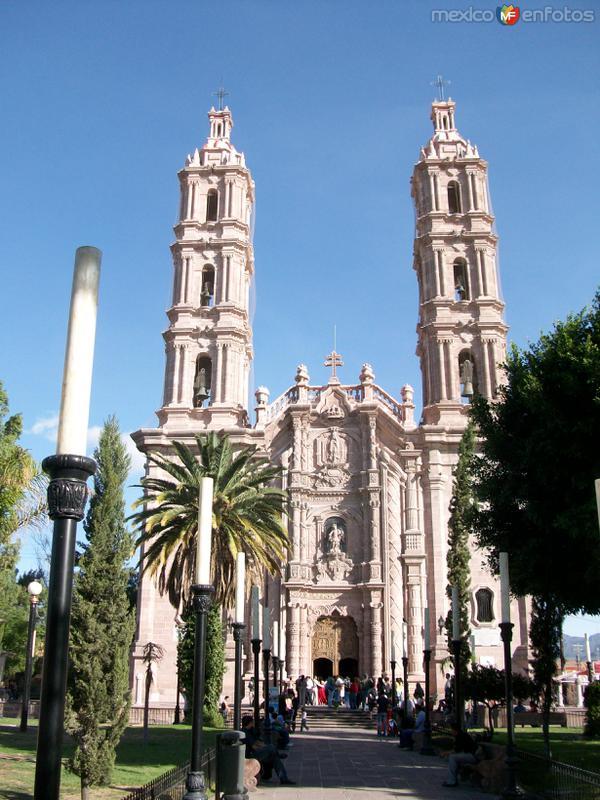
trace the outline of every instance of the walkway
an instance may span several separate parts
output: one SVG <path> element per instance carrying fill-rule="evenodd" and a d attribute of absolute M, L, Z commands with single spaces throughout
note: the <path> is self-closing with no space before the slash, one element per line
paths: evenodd
<path fill-rule="evenodd" d="M 446 761 L 437 756 L 426 756 L 400 750 L 394 740 L 378 740 L 374 731 L 362 729 L 319 728 L 307 733 L 292 735 L 293 745 L 285 762 L 290 778 L 297 782 L 297 786 L 280 786 L 275 774 L 270 784 L 264 784 L 249 796 L 254 800 L 386 800 L 407 800 L 490 800 L 493 796 L 468 787 L 455 789 L 440 786 L 446 777 Z"/>

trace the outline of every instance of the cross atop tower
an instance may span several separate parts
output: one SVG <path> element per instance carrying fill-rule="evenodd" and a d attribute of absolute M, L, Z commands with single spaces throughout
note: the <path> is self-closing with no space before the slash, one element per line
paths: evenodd
<path fill-rule="evenodd" d="M 226 91 L 222 85 L 221 85 L 216 92 L 213 92 L 213 96 L 217 97 L 218 101 L 218 111 L 222 111 L 224 107 L 223 104 L 224 98 L 230 94 Z"/>
<path fill-rule="evenodd" d="M 339 353 L 336 353 L 335 346 L 331 353 L 327 356 L 325 360 L 324 365 L 331 368 L 332 372 L 331 371 L 330 383 L 339 383 L 336 371 L 337 367 L 343 366 L 343 362 L 342 357 Z"/>
<path fill-rule="evenodd" d="M 449 80 L 445 80 L 442 75 L 437 75 L 434 81 L 430 82 L 432 86 L 436 86 L 438 91 L 439 95 L 435 100 L 444 101 L 445 99 L 445 87 L 450 85 L 451 82 Z"/>

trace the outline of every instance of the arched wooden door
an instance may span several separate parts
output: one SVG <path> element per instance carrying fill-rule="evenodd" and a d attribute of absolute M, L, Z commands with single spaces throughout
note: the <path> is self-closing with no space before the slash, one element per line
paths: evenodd
<path fill-rule="evenodd" d="M 356 625 L 352 617 L 342 616 L 334 612 L 333 616 L 319 618 L 315 624 L 312 640 L 313 673 L 317 665 L 316 662 L 327 658 L 332 664 L 332 673 L 335 677 L 340 674 L 340 663 L 343 659 L 347 664 L 349 659 L 358 661 L 358 639 Z"/>

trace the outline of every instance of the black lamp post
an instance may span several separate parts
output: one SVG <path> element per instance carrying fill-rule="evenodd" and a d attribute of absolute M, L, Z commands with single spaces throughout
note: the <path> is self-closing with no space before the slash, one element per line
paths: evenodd
<path fill-rule="evenodd" d="M 242 690 L 242 646 L 243 634 L 245 630 L 245 624 L 238 622 L 233 622 L 233 635 L 235 646 L 235 666 L 234 689 L 234 712 L 233 725 L 235 731 L 241 729 L 241 712 Z"/>
<path fill-rule="evenodd" d="M 590 685 L 594 680 L 594 672 L 592 662 L 591 660 L 590 660 L 586 662 L 588 677 L 588 681 Z"/>
<path fill-rule="evenodd" d="M 505 682 L 507 729 L 506 762 L 507 768 L 507 786 L 500 797 L 508 799 L 524 797 L 517 785 L 517 774 L 516 766 L 518 760 L 515 753 L 514 734 L 514 718 L 512 676 L 512 658 L 511 649 L 513 622 L 501 622 L 500 627 L 504 650 Z"/>
<path fill-rule="evenodd" d="M 37 606 L 39 598 L 43 588 L 40 582 L 34 580 L 30 582 L 27 588 L 30 600 L 27 646 L 26 655 L 25 680 L 22 704 L 20 728 L 21 732 L 27 732 L 32 673 L 34 635 L 37 618 Z"/>
<path fill-rule="evenodd" d="M 410 715 L 408 710 L 409 706 L 409 692 L 408 681 L 408 657 L 405 650 L 405 653 L 402 658 L 403 672 L 403 695 L 404 701 L 402 714 L 404 722 L 408 720 Z"/>
<path fill-rule="evenodd" d="M 279 657 L 273 654 L 272 659 L 273 683 L 273 687 L 277 689 L 278 687 Z"/>
<path fill-rule="evenodd" d="M 395 709 L 397 703 L 396 686 L 396 661 L 394 657 L 390 661 L 391 668 L 391 672 L 392 690 L 391 695 L 392 705 L 392 709 Z"/>
<path fill-rule="evenodd" d="M 454 713 L 458 730 L 462 732 L 463 726 L 463 721 L 464 715 L 463 710 L 461 670 L 461 661 L 462 639 L 452 639 L 452 646 L 454 669 Z"/>
<path fill-rule="evenodd" d="M 425 719 L 423 731 L 423 739 L 420 753 L 424 755 L 434 755 L 435 751 L 432 745 L 431 732 L 430 701 L 430 673 L 431 649 L 424 649 L 424 656 L 425 686 Z"/>
<path fill-rule="evenodd" d="M 205 779 L 202 769 L 203 741 L 203 714 L 205 683 L 205 665 L 207 618 L 212 602 L 213 587 L 205 584 L 197 584 L 192 586 L 193 607 L 195 614 L 194 672 L 193 679 L 192 736 L 192 742 L 190 768 L 187 776 L 184 800 L 208 800 Z"/>
<path fill-rule="evenodd" d="M 279 660 L 279 692 L 282 693 L 283 691 L 283 679 L 284 659 L 280 657 Z"/>
<path fill-rule="evenodd" d="M 83 519 L 88 493 L 86 481 L 97 469 L 93 459 L 78 455 L 60 454 L 45 458 L 41 465 L 51 478 L 48 488 L 48 515 L 54 521 L 50 576 L 48 591 L 43 673 L 42 678 L 34 795 L 35 800 L 55 800 L 59 799 L 65 700 L 68 663 L 68 649 L 77 522 Z"/>
<path fill-rule="evenodd" d="M 268 721 L 269 715 L 269 676 L 270 658 L 271 650 L 263 648 L 263 659 L 264 681 L 264 719 Z"/>
<path fill-rule="evenodd" d="M 81 247 L 76 250 L 65 357 L 56 454 L 43 460 L 42 467 L 50 477 L 47 493 L 49 516 L 54 522 L 49 585 L 48 589 L 46 627 L 34 793 L 35 800 L 59 800 L 63 729 L 68 662 L 68 651 L 77 522 L 83 519 L 88 492 L 86 482 L 96 469 L 95 460 L 85 457 L 89 415 L 100 268 L 102 253 L 95 247 Z"/>
<path fill-rule="evenodd" d="M 180 695 L 180 671 L 179 658 L 177 658 L 177 669 L 176 692 L 176 703 L 174 711 L 174 724 L 180 724 L 181 720 Z"/>
<path fill-rule="evenodd" d="M 258 731 L 260 724 L 260 666 L 261 638 L 253 638 L 251 642 L 254 659 L 254 696 L 253 701 L 254 723 L 255 730 Z"/>

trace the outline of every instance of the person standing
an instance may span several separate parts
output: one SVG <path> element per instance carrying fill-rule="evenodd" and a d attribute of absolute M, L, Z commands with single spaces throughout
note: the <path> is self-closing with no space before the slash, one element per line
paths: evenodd
<path fill-rule="evenodd" d="M 387 734 L 387 714 L 389 706 L 389 700 L 383 689 L 380 689 L 377 699 L 377 734 L 378 738 L 385 737 Z"/>
<path fill-rule="evenodd" d="M 307 712 L 305 707 L 304 706 L 301 710 L 301 723 L 300 732 L 305 731 L 309 731 L 308 725 L 307 722 Z"/>

